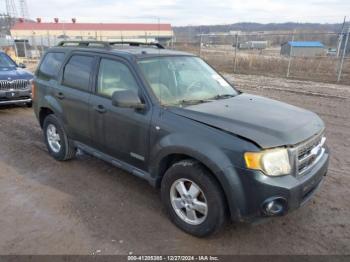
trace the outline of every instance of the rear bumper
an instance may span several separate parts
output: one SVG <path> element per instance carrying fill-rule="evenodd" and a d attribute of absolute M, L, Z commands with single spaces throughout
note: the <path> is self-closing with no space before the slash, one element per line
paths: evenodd
<path fill-rule="evenodd" d="M 265 175 L 261 172 L 244 169 L 237 169 L 235 170 L 239 175 L 241 182 L 243 196 L 237 197 L 241 199 L 238 212 L 240 214 L 237 220 L 237 215 L 232 217 L 233 220 L 238 221 L 254 222 L 258 220 L 272 216 L 271 214 L 266 214 L 266 204 L 275 199 L 280 200 L 283 204 L 283 211 L 278 215 L 283 215 L 304 205 L 309 201 L 320 187 L 327 173 L 329 160 L 329 153 L 327 149 L 325 153 L 322 157 L 312 168 L 308 173 L 300 177 L 292 175 L 277 177 L 270 177 Z M 234 203 L 236 209 L 238 204 Z"/>

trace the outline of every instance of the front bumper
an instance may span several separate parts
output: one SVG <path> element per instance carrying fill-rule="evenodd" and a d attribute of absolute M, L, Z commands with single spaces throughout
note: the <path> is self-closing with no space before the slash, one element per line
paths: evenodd
<path fill-rule="evenodd" d="M 20 104 L 21 103 L 28 103 L 32 102 L 32 96 L 31 89 L 25 89 L 21 90 L 12 90 L 0 91 L 0 105 Z"/>
<path fill-rule="evenodd" d="M 243 198 L 244 200 L 239 207 L 240 221 L 244 221 L 253 222 L 262 218 L 267 217 L 267 215 L 264 209 L 264 204 L 268 201 L 274 199 L 282 199 L 284 203 L 284 208 L 281 214 L 285 214 L 302 206 L 309 201 L 320 186 L 327 173 L 329 158 L 329 153 L 327 149 L 325 153 L 322 157 L 305 175 L 299 177 L 292 175 L 277 177 L 270 177 L 263 174 L 262 172 L 245 169 L 236 169 L 241 180 L 241 185 L 243 188 Z"/>

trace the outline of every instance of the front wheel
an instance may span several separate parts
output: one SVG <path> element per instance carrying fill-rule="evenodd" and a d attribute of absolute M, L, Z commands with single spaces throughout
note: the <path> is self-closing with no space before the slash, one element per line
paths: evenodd
<path fill-rule="evenodd" d="M 46 145 L 51 156 L 60 161 L 68 160 L 74 157 L 76 153 L 76 149 L 68 138 L 60 122 L 56 116 L 51 114 L 46 117 L 44 121 L 43 128 L 45 140 Z"/>
<path fill-rule="evenodd" d="M 222 190 L 218 183 L 206 168 L 198 162 L 193 160 L 183 160 L 170 167 L 165 174 L 162 181 L 161 190 L 162 200 L 171 219 L 174 224 L 186 232 L 199 237 L 203 237 L 211 234 L 219 230 L 224 223 L 226 217 L 225 202 Z"/>

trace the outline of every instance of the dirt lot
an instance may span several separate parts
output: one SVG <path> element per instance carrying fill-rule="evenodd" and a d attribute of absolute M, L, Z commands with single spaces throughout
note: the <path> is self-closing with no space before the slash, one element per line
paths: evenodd
<path fill-rule="evenodd" d="M 277 254 L 350 254 L 350 153 L 350 86 L 345 86 L 238 75 L 233 77 L 238 88 L 245 91 L 274 98 L 307 108 L 318 113 L 326 121 L 328 142 L 332 152 L 332 157 L 328 175 L 322 188 L 306 206 L 284 217 L 272 220 L 260 225 L 229 225 L 219 234 L 207 239 L 198 239 L 184 233 L 171 224 L 162 210 L 159 193 L 144 181 L 101 161 L 86 155 L 81 155 L 75 160 L 63 163 L 57 162 L 48 155 L 42 139 L 42 134 L 31 109 L 18 107 L 0 108 L 0 254 L 161 254 Z"/>

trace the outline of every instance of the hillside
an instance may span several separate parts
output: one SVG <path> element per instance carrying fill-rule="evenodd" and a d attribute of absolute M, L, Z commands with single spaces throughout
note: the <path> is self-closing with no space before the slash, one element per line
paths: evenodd
<path fill-rule="evenodd" d="M 342 26 L 343 25 L 339 23 L 333 24 L 309 23 L 295 23 L 291 22 L 287 23 L 270 23 L 266 24 L 254 23 L 244 22 L 246 23 L 238 23 L 226 25 L 210 25 L 192 26 L 188 26 L 174 27 L 175 33 L 180 33 L 184 31 L 188 32 L 188 29 L 192 29 L 192 30 L 204 33 L 218 32 L 241 31 L 251 32 L 254 31 L 291 31 L 295 30 L 300 31 L 306 31 L 329 32 L 339 32 Z"/>
<path fill-rule="evenodd" d="M 212 25 L 190 26 L 173 27 L 174 32 L 177 39 L 191 39 L 195 38 L 199 34 L 205 34 L 221 32 L 222 33 L 227 33 L 231 31 L 256 32 L 269 31 L 284 32 L 288 31 L 290 32 L 295 30 L 299 33 L 310 32 L 316 33 L 315 32 L 325 33 L 323 32 L 337 33 L 341 31 L 342 25 L 341 23 L 333 24 L 309 23 L 295 23 L 292 22 L 288 23 L 271 23 L 267 24 L 253 23 L 240 23 L 225 25 Z"/>

